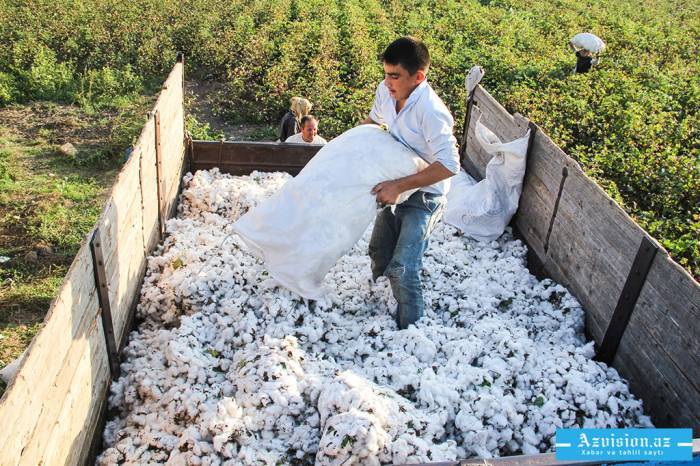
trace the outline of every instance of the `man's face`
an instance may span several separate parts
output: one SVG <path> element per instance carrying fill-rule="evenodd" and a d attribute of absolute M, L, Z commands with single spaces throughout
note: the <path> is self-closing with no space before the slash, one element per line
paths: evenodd
<path fill-rule="evenodd" d="M 306 122 L 301 130 L 302 135 L 302 139 L 308 143 L 311 143 L 317 134 L 317 121 L 311 120 Z"/>
<path fill-rule="evenodd" d="M 390 93 L 394 99 L 400 102 L 406 100 L 414 89 L 425 79 L 425 72 L 421 69 L 412 75 L 400 64 L 394 65 L 384 62 L 385 79 L 384 82 Z"/>

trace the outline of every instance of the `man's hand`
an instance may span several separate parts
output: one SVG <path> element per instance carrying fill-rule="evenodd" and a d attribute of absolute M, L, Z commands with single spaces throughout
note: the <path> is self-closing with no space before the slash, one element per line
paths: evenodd
<path fill-rule="evenodd" d="M 371 193 L 376 195 L 376 200 L 381 206 L 397 203 L 400 196 L 403 191 L 401 188 L 400 182 L 396 180 L 386 181 L 378 184 L 372 189 Z"/>
<path fill-rule="evenodd" d="M 396 204 L 401 193 L 409 190 L 422 188 L 451 177 L 455 174 L 451 172 L 440 163 L 436 161 L 425 169 L 413 175 L 393 180 L 386 181 L 378 184 L 372 189 L 371 193 L 376 195 L 376 201 L 382 205 Z"/>

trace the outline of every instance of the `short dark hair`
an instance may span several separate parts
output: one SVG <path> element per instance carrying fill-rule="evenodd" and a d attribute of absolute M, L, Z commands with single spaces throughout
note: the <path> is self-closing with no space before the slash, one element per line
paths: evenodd
<path fill-rule="evenodd" d="M 315 121 L 318 125 L 318 121 L 316 117 L 310 114 L 303 116 L 300 121 L 300 127 L 303 128 L 308 121 Z"/>
<path fill-rule="evenodd" d="M 419 70 L 426 70 L 430 63 L 430 58 L 428 50 L 423 42 L 407 35 L 396 40 L 389 44 L 381 56 L 381 60 L 386 63 L 393 65 L 402 65 L 412 76 Z"/>

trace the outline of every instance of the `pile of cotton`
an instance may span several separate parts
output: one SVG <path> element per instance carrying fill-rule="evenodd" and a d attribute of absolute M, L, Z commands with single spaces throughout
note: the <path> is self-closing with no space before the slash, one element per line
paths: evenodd
<path fill-rule="evenodd" d="M 507 232 L 495 242 L 481 243 L 463 237 L 455 228 L 441 223 L 434 232 L 424 260 L 423 283 L 427 314 L 413 327 L 399 332 L 392 314 L 396 308 L 387 279 L 372 282 L 367 247 L 370 231 L 330 271 L 325 280 L 332 293 L 321 301 L 307 301 L 276 283 L 230 228 L 235 219 L 273 194 L 289 179 L 289 175 L 256 173 L 234 178 L 214 170 L 187 176 L 177 218 L 167 222 L 167 238 L 150 259 L 137 310 L 139 325 L 129 336 L 120 378 L 111 385 L 110 413 L 103 436 L 105 447 L 97 464 L 278 465 L 284 464 L 363 465 L 442 461 L 475 456 L 490 457 L 551 451 L 557 427 L 649 427 L 650 421 L 615 370 L 592 360 L 593 347 L 583 336 L 584 313 L 577 301 L 562 287 L 549 280 L 539 281 L 526 270 L 526 247 Z"/>

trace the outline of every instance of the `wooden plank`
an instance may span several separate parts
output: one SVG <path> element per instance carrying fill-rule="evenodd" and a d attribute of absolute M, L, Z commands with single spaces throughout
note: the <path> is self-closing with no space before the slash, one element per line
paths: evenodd
<path fill-rule="evenodd" d="M 536 130 L 527 164 L 523 187 L 518 210 L 514 218 L 513 222 L 525 239 L 531 252 L 535 254 L 542 265 L 547 263 L 546 255 L 548 232 L 562 183 L 564 169 L 568 172 L 570 168 L 575 170 L 579 167 L 559 148 L 552 141 L 541 129 L 535 125 Z M 554 266 L 547 270 L 553 278 L 558 281 L 565 279 L 563 273 Z"/>
<path fill-rule="evenodd" d="M 29 347 L 27 356 L 24 360 L 17 375 L 6 391 L 0 402 L 0 425 L 14 426 L 0 438 L 0 458 L 17 459 L 31 438 L 32 433 L 42 417 L 59 410 L 57 405 L 65 394 L 64 388 L 53 385 L 62 371 L 73 371 L 80 356 L 76 351 L 75 341 L 85 337 L 93 320 L 98 316 L 97 300 L 89 248 L 84 242 L 69 270 L 56 298 L 52 303 L 44 322 L 44 327 L 35 337 Z"/>
<path fill-rule="evenodd" d="M 81 464 L 80 460 L 84 458 L 90 447 L 92 427 L 97 423 L 101 408 L 106 399 L 110 381 L 109 367 L 106 354 L 103 350 L 104 344 L 104 333 L 98 318 L 91 337 L 71 383 L 67 394 L 62 401 L 63 406 L 59 417 L 60 421 L 52 429 L 48 429 L 45 433 L 50 440 L 44 453 L 42 463 L 37 462 L 32 464 Z"/>
<path fill-rule="evenodd" d="M 667 359 L 659 357 L 659 347 L 654 348 L 649 345 L 638 345 L 639 338 L 634 326 L 626 332 L 623 338 L 614 362 L 614 366 L 627 381 L 631 392 L 643 400 L 645 412 L 651 415 L 654 423 L 660 427 L 676 427 L 693 428 L 694 436 L 700 436 L 700 411 L 697 407 L 697 399 L 684 399 L 677 389 L 678 383 L 666 375 L 664 370 L 659 368 L 669 363 Z"/>
<path fill-rule="evenodd" d="M 494 98 L 480 84 L 475 90 L 474 98 L 476 107 L 478 106 L 482 114 L 486 117 L 487 127 L 503 140 L 512 140 L 521 137 L 526 130 L 527 124 L 522 122 L 523 117 L 519 115 L 512 115 Z"/>
<path fill-rule="evenodd" d="M 132 157 L 123 168 L 119 175 L 103 212 L 97 224 L 100 229 L 106 274 L 109 281 L 109 294 L 116 339 L 119 343 L 124 336 L 126 322 L 134 300 L 134 291 L 138 288 L 141 275 L 146 266 L 146 259 L 144 255 L 141 190 L 139 189 L 140 179 L 140 163 L 137 157 Z"/>
<path fill-rule="evenodd" d="M 183 67 L 183 63 L 176 63 L 171 70 L 165 82 L 162 87 L 162 90 L 158 97 L 154 106 L 154 110 L 160 108 L 163 104 L 163 102 L 168 100 L 170 93 L 174 91 L 173 86 L 182 87 Z"/>
<path fill-rule="evenodd" d="M 586 297 L 603 322 L 608 322 L 628 274 L 642 237 L 646 237 L 658 245 L 597 185 L 580 171 L 571 171 L 566 183 L 552 236 L 558 236 L 559 253 L 556 265 L 567 272 L 571 281 L 571 286 Z M 700 322 L 689 313 L 692 308 L 683 306 L 682 314 L 675 318 L 658 311 L 661 301 L 655 302 L 644 315 L 649 329 L 661 341 L 676 337 L 669 349 L 677 355 L 674 359 L 691 361 L 700 381 L 700 342 L 697 337 L 700 333 Z M 673 303 L 674 295 L 684 295 L 673 291 L 682 277 L 674 274 L 663 277 L 657 273 L 649 277 L 649 283 L 666 283 L 668 289 L 666 295 Z M 691 303 L 693 289 L 698 285 L 686 279 L 686 302 Z M 556 253 L 553 242 L 550 247 L 551 254 Z M 662 249 L 659 259 L 667 255 Z M 600 341 L 600 336 L 596 334 L 596 341 Z M 692 351 L 688 352 L 680 348 L 688 348 Z M 679 319 L 684 322 L 680 326 Z"/>
<path fill-rule="evenodd" d="M 78 340 L 73 340 L 71 350 L 73 357 L 62 366 L 55 381 L 46 381 L 54 387 L 51 402 L 45 406 L 30 437 L 24 446 L 18 459 L 18 464 L 28 465 L 45 464 L 56 464 L 56 462 L 41 463 L 45 454 L 55 454 L 55 450 L 70 447 L 72 442 L 79 451 L 84 447 L 85 438 L 78 438 L 64 446 L 56 446 L 56 437 L 77 437 L 83 426 L 75 426 L 67 422 L 69 417 L 90 411 L 93 399 L 89 396 L 90 392 L 84 393 L 79 390 L 86 385 L 92 385 L 93 381 L 100 387 L 101 393 L 104 393 L 109 380 L 109 364 L 100 366 L 99 361 L 106 358 L 105 338 L 100 319 L 96 317 L 91 321 L 86 335 Z M 68 399 L 71 405 L 71 413 L 66 412 L 65 404 Z M 76 398 L 72 393 L 80 391 L 81 396 Z M 94 367 L 91 363 L 92 358 L 99 362 Z"/>
<path fill-rule="evenodd" d="M 105 260 L 108 275 L 109 287 L 108 295 L 112 304 L 112 312 L 114 324 L 115 337 L 117 344 L 123 342 L 129 330 L 127 324 L 134 305 L 138 298 L 138 291 L 147 266 L 147 260 L 143 255 L 142 250 L 139 246 L 142 239 L 141 229 L 125 229 L 120 235 L 117 246 Z M 140 210 L 133 209 L 134 214 L 140 214 Z M 135 246 L 130 248 L 130 244 Z"/>
<path fill-rule="evenodd" d="M 273 167 L 303 168 L 314 155 L 320 150 L 322 146 L 295 144 L 286 144 L 263 142 L 233 142 L 193 141 L 193 171 L 204 169 L 214 166 L 220 166 L 222 172 L 230 167 L 244 166 L 249 167 L 259 166 L 265 171 Z"/>
<path fill-rule="evenodd" d="M 698 319 L 700 315 L 700 285 L 690 276 L 686 270 L 676 263 L 666 254 L 658 254 L 653 263 L 648 275 L 646 283 L 640 295 L 635 312 L 645 315 L 652 315 L 654 319 L 665 316 L 675 324 L 675 328 L 683 329 L 683 332 L 673 332 L 665 337 L 669 340 L 669 345 L 697 356 L 700 351 L 698 340 L 700 333 L 700 323 Z"/>
<path fill-rule="evenodd" d="M 143 205 L 143 235 L 147 253 L 153 250 L 158 240 L 158 205 L 156 177 L 155 154 L 155 130 L 152 117 L 144 128 L 139 141 L 140 147 L 140 166 L 141 194 Z"/>

